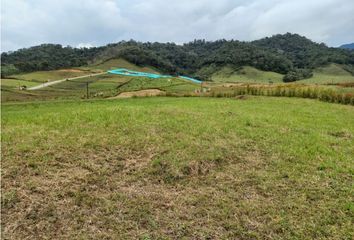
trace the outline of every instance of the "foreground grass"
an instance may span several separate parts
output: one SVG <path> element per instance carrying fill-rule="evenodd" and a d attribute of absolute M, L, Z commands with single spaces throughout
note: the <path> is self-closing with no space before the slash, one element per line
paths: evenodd
<path fill-rule="evenodd" d="M 3 237 L 10 239 L 37 238 L 66 239 L 138 239 L 297 239 L 353 239 L 353 209 L 354 107 L 319 102 L 312 100 L 264 97 L 253 97 L 245 100 L 205 98 L 153 98 L 95 101 L 18 104 L 2 105 L 2 152 L 3 166 L 2 197 Z"/>

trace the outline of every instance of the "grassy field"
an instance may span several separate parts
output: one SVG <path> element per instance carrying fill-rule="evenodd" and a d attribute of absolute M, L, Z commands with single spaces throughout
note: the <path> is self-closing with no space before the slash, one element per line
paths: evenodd
<path fill-rule="evenodd" d="M 111 74 L 102 75 L 66 81 L 34 91 L 19 91 L 16 86 L 17 80 L 9 80 L 5 82 L 13 87 L 8 87 L 2 88 L 2 101 L 5 102 L 17 101 L 40 100 L 67 99 L 79 99 L 86 98 L 87 89 L 86 82 L 89 82 L 89 95 L 91 99 L 96 97 L 100 98 L 116 96 L 120 93 L 130 91 L 135 91 L 147 89 L 155 89 L 157 88 L 168 93 L 181 94 L 186 93 L 190 93 L 197 89 L 200 89 L 200 85 L 178 78 L 168 78 L 155 79 L 136 77 L 130 77 Z"/>
<path fill-rule="evenodd" d="M 38 82 L 22 80 L 12 79 L 1 79 L 1 88 L 15 89 L 19 89 L 19 86 L 25 86 L 30 87 L 38 85 Z"/>
<path fill-rule="evenodd" d="M 321 84 L 334 84 L 339 83 L 354 82 L 354 76 L 349 73 L 349 72 L 344 70 L 340 65 L 335 64 L 331 64 L 331 65 L 324 67 L 318 68 L 314 70 L 314 75 L 312 78 L 299 81 L 297 82 L 300 83 Z"/>
<path fill-rule="evenodd" d="M 35 72 L 16 75 L 11 76 L 11 77 L 16 78 L 20 80 L 31 81 L 40 83 L 62 79 L 75 77 L 88 75 L 95 72 L 95 71 L 91 70 L 87 70 L 73 69 L 61 69 L 63 70 L 43 71 L 39 71 Z"/>
<path fill-rule="evenodd" d="M 116 100 L 6 104 L 2 107 L 2 233 L 6 239 L 32 239 L 36 238 L 59 239 L 306 239 L 353 239 L 354 206 L 353 202 L 354 110 L 352 106 L 325 103 L 313 100 L 265 97 L 247 97 L 242 100 L 209 98 L 163 98 L 159 97 Z"/>
<path fill-rule="evenodd" d="M 154 73 L 158 73 L 151 67 L 140 67 L 125 60 L 120 58 L 118 59 L 111 59 L 106 61 L 93 64 L 84 67 L 81 69 L 90 70 L 95 69 L 99 70 L 106 71 L 119 68 L 124 68 L 137 71 L 149 72 Z"/>
<path fill-rule="evenodd" d="M 2 94 L 1 98 L 3 102 L 23 101 L 65 99 L 79 99 L 86 98 L 86 82 L 90 82 L 89 89 L 90 98 L 102 98 L 115 96 L 123 92 L 135 91 L 147 89 L 158 89 L 168 94 L 180 94 L 178 95 L 190 94 L 196 91 L 201 86 L 178 78 L 165 78 L 159 79 L 137 78 L 108 74 L 88 78 L 75 79 L 34 91 L 18 91 L 19 85 L 33 86 L 49 80 L 54 80 L 86 75 L 96 72 L 101 72 L 116 68 L 125 68 L 139 71 L 150 72 L 156 72 L 152 67 L 140 67 L 121 59 L 110 59 L 110 60 L 90 65 L 75 69 L 36 72 L 12 76 L 18 79 L 3 79 L 1 84 Z M 283 75 L 277 73 L 261 71 L 247 66 L 237 70 L 230 67 L 225 67 L 212 75 L 212 81 L 205 84 L 208 89 L 228 88 L 227 83 L 252 84 L 258 84 L 273 85 L 284 84 L 282 81 Z M 314 71 L 314 77 L 296 82 L 296 84 L 321 85 L 343 83 L 354 83 L 354 77 L 340 65 L 332 64 L 325 67 L 319 68 Z M 347 86 L 339 86 L 333 87 L 328 87 L 342 93 L 353 93 L 353 87 Z"/>
<path fill-rule="evenodd" d="M 85 78 L 75 79 L 34 91 L 18 91 L 19 85 L 30 87 L 38 85 L 44 82 L 88 75 L 92 73 L 100 72 L 118 68 L 126 68 L 139 71 L 150 72 L 157 73 L 153 68 L 136 66 L 123 59 L 111 59 L 111 60 L 73 69 L 69 69 L 50 71 L 41 71 L 10 76 L 15 79 L 2 79 L 1 84 L 2 94 L 1 98 L 3 102 L 24 101 L 44 100 L 63 99 L 78 99 L 86 97 L 86 82 L 89 82 L 90 93 L 90 97 L 108 97 L 113 96 L 119 93 L 117 89 L 122 83 L 130 81 L 132 77 L 125 77 L 117 75 L 109 74 Z M 126 86 L 126 88 L 134 89 L 138 88 L 135 80 L 130 87 Z M 183 86 L 173 86 L 180 91 L 187 89 Z M 191 85 L 185 84 L 189 90 Z M 153 86 L 157 84 L 149 84 Z M 171 89 L 174 87 L 170 85 Z M 142 80 L 144 83 L 146 80 Z"/>
<path fill-rule="evenodd" d="M 225 67 L 213 74 L 211 80 L 216 83 L 270 83 L 268 82 L 277 83 L 283 83 L 283 75 L 273 72 L 268 72 L 256 69 L 256 68 L 246 66 L 239 70 L 235 70 L 230 67 Z M 332 64 L 325 67 L 318 68 L 314 70 L 314 76 L 311 78 L 298 81 L 297 83 L 304 84 L 334 84 L 339 83 L 354 82 L 354 76 L 349 73 L 348 71 L 344 70 L 342 66 L 337 64 Z"/>
<path fill-rule="evenodd" d="M 198 89 L 200 89 L 200 84 L 193 83 L 189 81 L 179 78 L 161 78 L 157 79 L 145 78 L 134 78 L 126 84 L 120 87 L 118 90 L 120 92 L 134 91 L 146 89 L 159 89 L 168 93 L 191 93 Z"/>
<path fill-rule="evenodd" d="M 282 82 L 283 75 L 274 72 L 270 72 L 262 71 L 252 67 L 246 66 L 241 69 L 236 71 L 229 67 L 225 67 L 213 74 L 211 80 L 215 82 L 222 83 L 229 82 L 252 83 L 270 83 L 268 82 L 278 83 Z"/>

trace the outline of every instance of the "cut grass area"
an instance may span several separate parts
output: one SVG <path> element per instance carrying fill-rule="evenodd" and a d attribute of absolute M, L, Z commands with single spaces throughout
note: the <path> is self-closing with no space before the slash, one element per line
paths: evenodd
<path fill-rule="evenodd" d="M 159 89 L 168 93 L 177 93 L 175 94 L 184 93 L 189 93 L 193 92 L 197 89 L 200 89 L 200 84 L 193 83 L 189 81 L 184 79 L 171 77 L 172 78 L 161 78 L 155 79 L 149 78 L 135 77 L 125 84 L 118 88 L 118 92 L 126 92 L 142 90 L 147 89 Z"/>
<path fill-rule="evenodd" d="M 129 80 L 129 77 L 122 77 L 117 75 L 109 74 L 105 74 L 86 78 L 74 79 L 63 82 L 34 91 L 19 91 L 12 89 L 6 89 L 9 91 L 2 91 L 2 99 L 4 102 L 34 100 L 41 100 L 64 99 L 77 99 L 86 98 L 86 82 L 89 82 L 89 93 L 90 97 L 100 97 L 113 96 L 117 94 L 117 87 L 121 84 Z M 28 97 L 30 93 L 30 97 Z"/>
<path fill-rule="evenodd" d="M 102 62 L 96 63 L 85 67 L 82 69 L 97 69 L 105 71 L 111 70 L 119 68 L 124 68 L 136 71 L 148 72 L 153 73 L 158 73 L 151 67 L 141 67 L 131 63 L 123 59 L 119 58 L 117 59 L 112 59 Z"/>
<path fill-rule="evenodd" d="M 30 87 L 38 85 L 38 82 L 30 81 L 26 80 L 10 79 L 1 79 L 1 88 L 8 88 L 15 89 L 19 89 L 19 86 L 25 86 Z"/>
<path fill-rule="evenodd" d="M 167 93 L 180 94 L 191 93 L 200 88 L 200 85 L 178 78 L 163 78 L 155 79 L 139 77 L 130 77 L 113 74 L 106 74 L 102 75 L 66 81 L 34 91 L 20 91 L 13 89 L 9 89 L 9 91 L 2 91 L 2 101 L 7 102 L 16 101 L 66 99 L 79 99 L 86 98 L 87 87 L 86 82 L 89 82 L 89 92 L 90 98 L 102 98 L 115 96 L 123 92 L 138 91 L 148 89 L 159 89 Z"/>
<path fill-rule="evenodd" d="M 225 67 L 220 70 L 212 75 L 212 81 L 218 83 L 267 83 L 271 82 L 276 83 L 282 83 L 283 75 L 273 72 L 268 72 L 256 69 L 256 68 L 246 66 L 239 70 L 235 70 L 230 67 Z M 304 84 L 334 84 L 339 83 L 354 82 L 354 76 L 349 72 L 343 69 L 343 66 L 336 64 L 332 64 L 325 67 L 318 68 L 314 70 L 314 76 L 311 78 L 298 81 L 295 83 Z"/>
<path fill-rule="evenodd" d="M 44 71 L 40 71 L 29 73 L 14 75 L 10 77 L 16 78 L 20 80 L 24 80 L 38 82 L 42 83 L 45 82 L 64 79 L 69 78 L 81 76 L 88 75 L 94 71 L 86 71 L 75 69 L 61 69 L 63 70 Z"/>
<path fill-rule="evenodd" d="M 1 101 L 3 102 L 16 101 L 29 101 L 37 99 L 37 95 L 27 91 L 19 90 L 19 86 L 25 86 L 30 87 L 38 85 L 38 82 L 28 81 L 24 80 L 10 79 L 1 79 Z"/>
<path fill-rule="evenodd" d="M 354 238 L 352 225 L 354 216 L 353 197 L 354 107 L 325 103 L 312 100 L 264 97 L 250 97 L 245 100 L 205 98 L 150 98 L 115 100 L 19 104 L 7 104 L 2 106 L 2 232 L 5 238 L 21 239 L 28 238 L 103 239 L 303 239 L 350 239 Z"/>
<path fill-rule="evenodd" d="M 270 72 L 262 71 L 252 67 L 246 66 L 239 70 L 234 70 L 233 68 L 229 67 L 225 67 L 220 70 L 212 75 L 212 81 L 222 83 L 227 83 L 225 82 L 233 83 L 237 82 L 244 83 L 270 83 L 268 82 L 278 83 L 282 82 L 283 75 L 274 72 Z"/>
<path fill-rule="evenodd" d="M 331 64 L 331 65 L 324 67 L 318 68 L 314 70 L 314 76 L 311 78 L 298 81 L 298 83 L 323 84 L 332 84 L 341 83 L 354 82 L 354 76 L 350 73 L 342 68 L 343 67 L 337 64 Z"/>

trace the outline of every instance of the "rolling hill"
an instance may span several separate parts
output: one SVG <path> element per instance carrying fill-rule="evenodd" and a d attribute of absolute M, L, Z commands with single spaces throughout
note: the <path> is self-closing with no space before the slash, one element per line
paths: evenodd
<path fill-rule="evenodd" d="M 354 43 L 349 43 L 351 44 L 344 44 L 339 47 L 339 48 L 346 49 L 354 49 Z"/>
<path fill-rule="evenodd" d="M 238 68 L 248 66 L 259 70 L 281 74 L 287 74 L 297 69 L 307 69 L 312 70 L 332 63 L 354 66 L 354 52 L 337 48 L 330 48 L 323 44 L 319 44 L 299 35 L 287 33 L 282 35 L 278 35 L 250 42 L 243 42 L 235 40 L 221 40 L 210 42 L 203 40 L 197 40 L 181 45 L 170 43 L 144 43 L 133 41 L 125 41 L 96 48 L 84 49 L 78 49 L 49 44 L 43 45 L 8 53 L 2 53 L 2 77 L 26 72 L 43 71 L 86 66 L 93 66 L 98 63 L 106 64 L 105 70 L 116 64 L 109 65 L 111 59 L 123 59 L 132 64 L 141 68 L 147 67 L 162 73 L 187 75 L 205 80 L 209 79 L 215 73 L 226 67 Z M 201 71 L 207 67 L 209 71 Z"/>

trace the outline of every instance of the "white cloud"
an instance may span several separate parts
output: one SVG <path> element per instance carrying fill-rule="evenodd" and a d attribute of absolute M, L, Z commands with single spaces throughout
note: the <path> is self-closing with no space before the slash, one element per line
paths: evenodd
<path fill-rule="evenodd" d="M 213 40 L 223 38 L 230 39 L 251 40 L 278 33 L 292 32 L 301 34 L 319 42 L 323 41 L 332 46 L 354 41 L 354 0 L 217 0 L 178 0 L 65 0 L 2 0 L 1 17 L 2 51 L 13 50 L 43 43 L 59 43 L 63 45 L 77 46 L 82 43 L 89 43 L 94 46 L 122 40 L 128 40 L 132 38 L 141 41 L 172 41 L 180 43 L 199 38 Z"/>
<path fill-rule="evenodd" d="M 91 48 L 95 46 L 89 43 L 80 43 L 75 47 L 80 48 Z"/>

